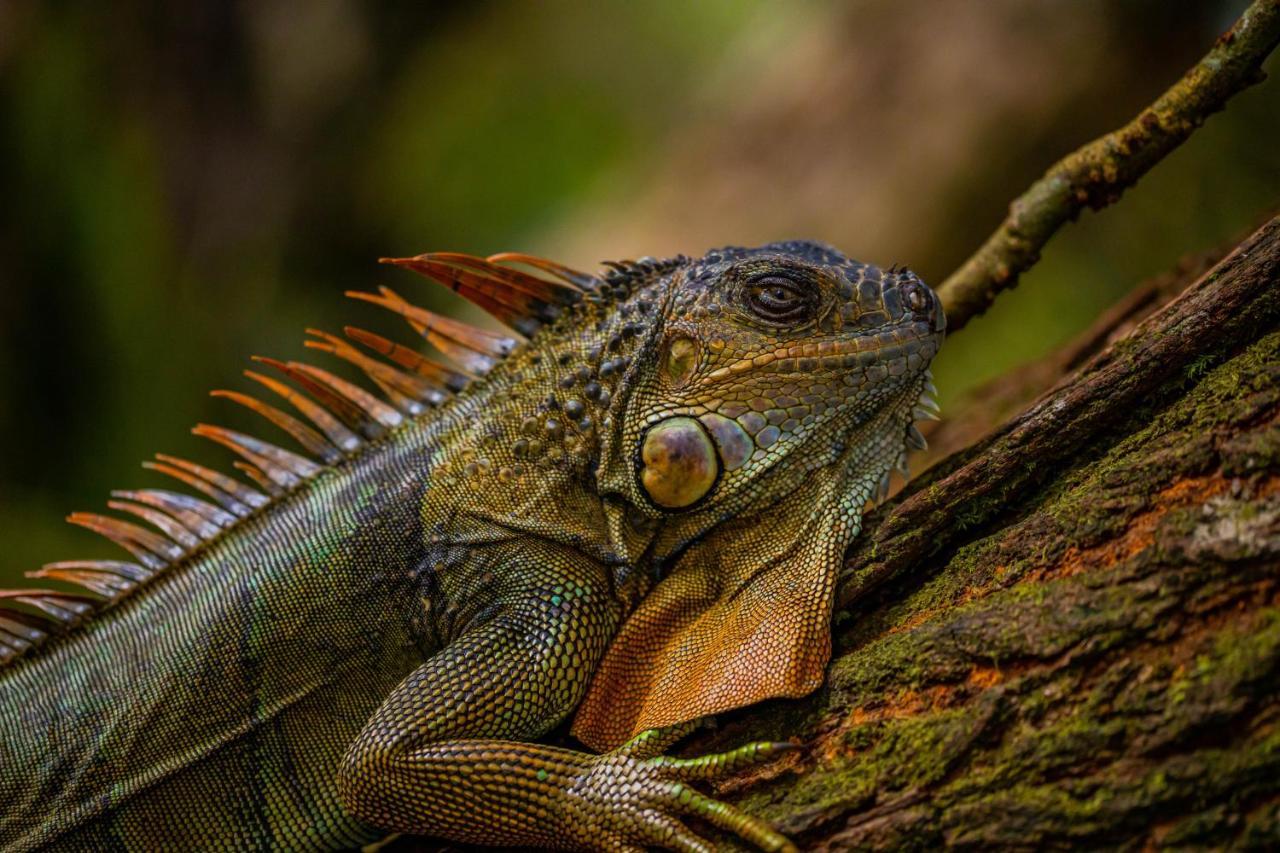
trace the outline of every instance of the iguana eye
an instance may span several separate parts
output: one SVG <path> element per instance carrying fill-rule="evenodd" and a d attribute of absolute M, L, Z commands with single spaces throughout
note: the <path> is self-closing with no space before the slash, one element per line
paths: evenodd
<path fill-rule="evenodd" d="M 813 314 L 814 301 L 806 291 L 789 279 L 779 276 L 769 276 L 751 282 L 746 288 L 745 299 L 748 308 L 759 318 L 772 323 L 795 323 L 809 319 Z"/>

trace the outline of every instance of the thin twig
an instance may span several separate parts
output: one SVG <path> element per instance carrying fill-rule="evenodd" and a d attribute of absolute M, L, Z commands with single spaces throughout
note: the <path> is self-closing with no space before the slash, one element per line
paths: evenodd
<path fill-rule="evenodd" d="M 1255 0 L 1198 64 L 1126 126 L 1089 143 L 1059 161 L 1010 206 L 1009 215 L 983 246 L 942 284 L 939 291 L 952 333 L 987 310 L 1001 291 L 1014 287 L 1019 276 L 1038 261 L 1041 249 L 1064 223 L 1074 220 L 1085 206 L 1098 209 L 1114 202 L 1130 186 L 1192 134 L 1211 114 L 1220 110 L 1233 95 L 1265 78 L 1260 66 L 1280 41 L 1280 0 Z"/>

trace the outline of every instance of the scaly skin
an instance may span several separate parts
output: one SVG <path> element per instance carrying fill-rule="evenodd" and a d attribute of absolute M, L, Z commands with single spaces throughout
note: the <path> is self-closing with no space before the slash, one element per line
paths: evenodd
<path fill-rule="evenodd" d="M 772 696 L 801 695 L 819 685 L 830 648 L 829 623 L 834 576 L 864 506 L 899 459 L 943 326 L 936 299 L 912 274 L 867 268 L 815 243 L 788 243 L 628 267 L 439 409 L 414 417 L 346 460 L 331 465 L 173 565 L 139 592 L 0 672 L 0 840 L 7 849 L 342 848 L 403 831 L 475 842 L 571 849 L 712 849 L 681 822 L 693 814 L 766 850 L 795 849 L 770 827 L 691 788 L 777 754 L 788 744 L 751 744 L 724 755 L 677 760 L 661 755 L 697 718 Z M 534 743 L 576 711 L 573 733 L 600 754 Z"/>

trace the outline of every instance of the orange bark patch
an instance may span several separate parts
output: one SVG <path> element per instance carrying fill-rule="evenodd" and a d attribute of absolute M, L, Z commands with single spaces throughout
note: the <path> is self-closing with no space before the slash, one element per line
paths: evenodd
<path fill-rule="evenodd" d="M 874 725 L 935 712 L 953 705 L 964 698 L 963 691 L 952 685 L 938 685 L 921 690 L 907 689 L 894 692 L 877 701 L 852 709 L 845 718 L 816 740 L 810 754 L 817 763 L 830 764 L 857 752 L 847 744 L 847 733 L 862 726 Z"/>
<path fill-rule="evenodd" d="M 1058 564 L 1037 570 L 1027 579 L 1034 582 L 1077 575 L 1084 571 L 1110 568 L 1140 553 L 1152 544 L 1154 531 L 1162 518 L 1171 510 L 1205 502 L 1229 489 L 1230 481 L 1217 475 L 1179 480 L 1151 497 L 1147 508 L 1132 519 L 1123 534 L 1116 538 L 1096 546 L 1082 549 L 1075 546 L 1069 547 Z"/>
<path fill-rule="evenodd" d="M 977 666 L 975 665 L 968 678 L 968 684 L 976 688 L 985 689 L 996 686 L 1004 680 L 1004 675 L 1000 670 L 993 667 Z"/>

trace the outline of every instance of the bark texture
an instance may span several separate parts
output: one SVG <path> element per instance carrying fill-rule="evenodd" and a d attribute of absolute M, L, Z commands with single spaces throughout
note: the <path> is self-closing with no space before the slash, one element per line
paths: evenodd
<path fill-rule="evenodd" d="M 804 749 L 722 786 L 718 794 L 772 820 L 804 849 L 976 847 L 1275 847 L 1280 841 L 1280 221 L 1277 217 L 1160 309 L 1149 312 L 1186 277 L 1175 275 L 1142 289 L 1064 355 L 1014 377 L 1014 390 L 1064 375 L 1050 391 L 986 438 L 943 460 L 866 520 L 865 532 L 847 559 L 828 685 L 807 700 L 768 703 L 722 719 L 720 728 L 689 743 L 690 754 L 762 739 L 792 739 Z M 944 443 L 964 434 L 963 423 L 938 432 Z"/>

